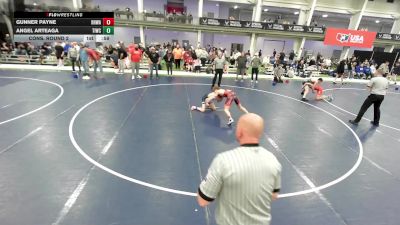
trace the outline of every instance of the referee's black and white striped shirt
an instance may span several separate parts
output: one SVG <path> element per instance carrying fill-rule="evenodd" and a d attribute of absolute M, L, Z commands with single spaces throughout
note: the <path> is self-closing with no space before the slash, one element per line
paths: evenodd
<path fill-rule="evenodd" d="M 199 189 L 199 195 L 204 199 L 208 201 L 212 201 L 216 199 L 217 208 L 216 209 L 216 220 L 219 225 L 269 225 L 271 220 L 270 209 L 270 204 L 272 200 L 272 193 L 280 191 L 281 183 L 281 165 L 272 153 L 257 144 L 247 144 L 229 151 L 218 154 L 214 159 L 205 178 L 201 183 Z"/>

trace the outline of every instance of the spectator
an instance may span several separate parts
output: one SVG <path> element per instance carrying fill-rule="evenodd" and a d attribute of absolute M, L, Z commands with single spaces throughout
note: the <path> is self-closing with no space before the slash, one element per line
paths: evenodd
<path fill-rule="evenodd" d="M 97 80 L 97 68 L 99 68 L 100 73 L 103 73 L 103 71 L 101 59 L 101 54 L 100 52 L 90 48 L 87 48 L 86 51 L 90 60 L 93 62 L 94 72 L 94 76 Z"/>
<path fill-rule="evenodd" d="M 11 51 L 11 48 L 8 47 L 6 42 L 2 42 L 1 45 L 1 52 L 4 53 L 8 53 L 8 55 Z"/>
<path fill-rule="evenodd" d="M 57 66 L 59 67 L 63 66 L 63 59 L 64 53 L 64 49 L 61 44 L 61 42 L 57 42 L 55 47 L 55 51 L 56 57 L 58 61 Z"/>
<path fill-rule="evenodd" d="M 357 78 L 363 78 L 365 74 L 364 75 L 363 68 L 363 64 L 357 64 L 355 67 L 355 74 Z"/>
<path fill-rule="evenodd" d="M 201 60 L 198 58 L 194 59 L 194 63 L 193 61 L 194 67 L 194 72 L 199 73 L 200 73 L 201 67 Z"/>
<path fill-rule="evenodd" d="M 118 68 L 118 53 L 116 49 L 115 48 L 110 56 L 111 62 L 111 64 L 115 70 L 116 69 Z"/>
<path fill-rule="evenodd" d="M 110 44 L 107 49 L 107 51 L 108 55 L 112 55 L 114 52 L 115 48 Z"/>
<path fill-rule="evenodd" d="M 214 59 L 213 64 L 213 69 L 215 72 L 214 78 L 213 79 L 211 88 L 213 88 L 216 82 L 217 78 L 217 76 L 219 77 L 218 81 L 218 85 L 220 88 L 221 84 L 222 78 L 223 73 L 227 71 L 228 62 L 226 60 L 224 56 L 223 58 L 223 54 L 222 52 L 218 52 L 218 57 Z"/>
<path fill-rule="evenodd" d="M 237 73 L 235 82 L 236 81 L 238 80 L 238 76 L 241 75 L 241 80 L 243 83 L 244 77 L 244 76 L 246 73 L 246 69 L 247 57 L 245 56 L 245 52 L 242 52 L 240 56 L 237 57 L 236 61 Z"/>
<path fill-rule="evenodd" d="M 174 47 L 172 54 L 173 52 L 173 56 L 175 61 L 175 68 L 177 69 L 181 69 L 181 61 L 183 57 L 183 50 L 178 43 L 175 48 Z"/>
<path fill-rule="evenodd" d="M 255 83 L 258 83 L 258 79 L 259 67 L 261 65 L 261 61 L 259 57 L 258 58 L 258 54 L 255 54 L 253 59 L 251 60 L 252 74 L 251 79 L 251 83 L 253 82 L 253 78 L 254 74 L 256 75 L 255 78 Z"/>
<path fill-rule="evenodd" d="M 337 68 L 337 76 L 336 76 L 334 81 L 333 84 L 336 84 L 336 80 L 339 78 L 341 78 L 341 83 L 343 86 L 343 82 L 345 70 L 345 60 L 341 60 Z"/>
<path fill-rule="evenodd" d="M 277 53 L 275 49 L 273 51 L 273 56 L 275 59 L 276 53 Z"/>
<path fill-rule="evenodd" d="M 67 55 L 71 62 L 72 66 L 72 72 L 76 72 L 75 68 L 75 64 L 77 64 L 79 69 L 79 72 L 81 72 L 81 68 L 79 62 L 78 60 L 77 62 L 78 56 L 78 48 L 77 50 L 76 45 L 74 42 L 71 47 L 68 50 L 68 51 Z"/>
<path fill-rule="evenodd" d="M 68 51 L 70 47 L 71 49 L 71 45 L 67 42 L 65 42 L 64 49 L 64 56 L 67 56 L 68 55 Z"/>
<path fill-rule="evenodd" d="M 389 80 L 395 81 L 394 82 L 395 86 L 397 83 L 397 76 L 400 75 L 400 62 L 396 62 L 396 63 L 393 69 L 392 74 L 393 75 L 391 75 Z"/>
<path fill-rule="evenodd" d="M 202 48 L 200 52 L 200 55 L 197 56 L 200 58 L 202 66 L 205 66 L 205 64 L 207 60 L 208 56 L 208 51 L 207 53 L 206 49 Z"/>
<path fill-rule="evenodd" d="M 139 49 L 138 45 L 135 44 L 133 48 L 130 48 L 129 57 L 131 61 L 132 76 L 132 80 L 138 78 L 140 79 L 141 77 L 139 74 L 140 66 L 141 60 L 142 62 L 142 57 L 143 53 L 141 49 Z"/>
<path fill-rule="evenodd" d="M 238 122 L 236 132 L 236 138 L 241 146 L 232 150 L 218 154 L 212 162 L 205 178 L 199 186 L 197 199 L 200 206 L 204 207 L 216 199 L 216 209 L 215 214 L 217 225 L 228 224 L 260 224 L 269 225 L 271 220 L 271 201 L 277 199 L 281 186 L 281 165 L 273 154 L 259 145 L 259 141 L 264 131 L 264 120 L 259 116 L 253 113 L 249 113 L 242 116 Z"/>
<path fill-rule="evenodd" d="M 370 77 L 372 78 L 373 73 L 371 73 L 371 71 L 368 61 L 366 64 L 365 62 L 363 68 L 363 72 L 365 75 L 365 79 L 369 79 Z"/>
<path fill-rule="evenodd" d="M 379 66 L 379 69 L 383 71 L 383 76 L 386 77 L 389 73 L 389 61 L 386 60 L 386 61 Z"/>
<path fill-rule="evenodd" d="M 282 51 L 279 56 L 280 63 L 284 63 L 285 59 L 285 53 Z"/>
<path fill-rule="evenodd" d="M 51 46 L 50 46 L 46 43 L 44 43 L 41 47 L 40 52 L 41 56 L 40 54 L 40 64 L 43 64 L 43 60 L 49 55 L 51 54 Z"/>
<path fill-rule="evenodd" d="M 279 83 L 283 83 L 282 77 L 285 71 L 282 64 L 278 64 L 277 67 L 275 67 L 273 72 L 274 76 L 273 81 Z"/>
<path fill-rule="evenodd" d="M 163 57 L 165 58 L 163 58 L 166 64 L 167 70 L 167 75 L 172 75 L 172 70 L 174 59 L 173 55 L 171 50 L 168 50 L 166 55 Z"/>
<path fill-rule="evenodd" d="M 8 34 L 6 34 L 5 37 L 5 42 L 8 44 L 6 45 L 10 48 L 13 48 L 13 43 L 10 35 Z"/>
<path fill-rule="evenodd" d="M 188 23 L 191 24 L 192 24 L 193 20 L 193 18 L 192 14 L 189 14 L 188 19 Z"/>
<path fill-rule="evenodd" d="M 124 74 L 125 66 L 126 68 L 125 61 L 127 57 L 127 53 L 123 44 L 122 45 L 118 45 L 117 49 L 118 53 L 118 70 L 117 74 Z"/>
<path fill-rule="evenodd" d="M 292 50 L 289 54 L 289 64 L 292 65 L 293 63 L 293 59 L 294 61 L 295 55 L 294 50 Z"/>
<path fill-rule="evenodd" d="M 102 57 L 104 56 L 105 52 L 105 50 L 102 44 L 103 43 L 98 43 L 97 48 L 96 46 L 95 53 L 96 53 L 98 58 L 96 62 L 94 70 L 96 76 L 96 66 L 98 67 L 100 72 L 103 73 L 103 68 L 102 64 L 103 60 Z"/>
<path fill-rule="evenodd" d="M 377 64 L 375 63 L 371 63 L 370 70 L 371 74 L 375 74 L 375 73 L 377 69 Z"/>
<path fill-rule="evenodd" d="M 298 76 L 303 77 L 304 77 L 305 69 L 304 60 L 300 60 L 300 61 L 297 67 Z"/>
<path fill-rule="evenodd" d="M 153 75 L 153 70 L 156 70 L 156 79 L 159 79 L 158 68 L 160 63 L 160 59 L 161 59 L 159 55 L 156 51 L 154 47 L 151 47 L 149 52 L 148 55 L 149 59 L 150 75 L 150 79 L 152 79 Z"/>
<path fill-rule="evenodd" d="M 90 79 L 89 72 L 88 57 L 87 50 L 87 46 L 82 44 L 80 46 L 79 54 L 79 58 L 82 65 L 84 71 L 82 79 Z"/>

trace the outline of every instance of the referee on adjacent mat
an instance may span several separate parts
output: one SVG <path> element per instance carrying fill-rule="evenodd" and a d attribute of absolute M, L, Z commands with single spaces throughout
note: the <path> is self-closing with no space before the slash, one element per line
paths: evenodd
<path fill-rule="evenodd" d="M 217 225 L 269 225 L 271 220 L 271 201 L 277 198 L 281 183 L 281 165 L 272 153 L 268 151 L 259 145 L 259 140 L 264 132 L 264 122 L 262 118 L 255 114 L 249 113 L 242 116 L 238 122 L 236 132 L 236 137 L 241 146 L 229 151 L 218 154 L 214 159 L 208 171 L 207 175 L 200 185 L 197 199 L 200 206 L 205 207 L 215 199 L 217 205 L 215 214 Z"/>
<path fill-rule="evenodd" d="M 374 120 L 370 122 L 375 126 L 379 126 L 380 114 L 380 106 L 384 99 L 384 97 L 387 93 L 387 90 L 389 86 L 389 82 L 384 76 L 383 78 L 384 71 L 380 69 L 378 69 L 375 74 L 375 77 L 371 79 L 367 86 L 369 89 L 371 94 L 370 94 L 364 102 L 357 116 L 354 120 L 349 120 L 349 122 L 355 125 L 357 125 L 362 118 L 364 114 L 373 103 L 374 105 Z"/>

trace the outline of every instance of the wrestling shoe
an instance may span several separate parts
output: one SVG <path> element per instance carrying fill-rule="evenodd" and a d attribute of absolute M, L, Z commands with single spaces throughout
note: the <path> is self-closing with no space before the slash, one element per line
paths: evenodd
<path fill-rule="evenodd" d="M 302 98 L 301 101 L 308 102 L 308 99 L 304 98 Z"/>
<path fill-rule="evenodd" d="M 196 106 L 191 106 L 191 110 L 194 111 L 192 110 L 196 110 Z"/>
<path fill-rule="evenodd" d="M 358 125 L 359 122 L 358 122 L 354 120 L 349 120 L 349 124 L 350 123 L 354 125 Z"/>
<path fill-rule="evenodd" d="M 234 122 L 233 118 L 229 118 L 227 125 L 230 126 L 234 123 Z"/>

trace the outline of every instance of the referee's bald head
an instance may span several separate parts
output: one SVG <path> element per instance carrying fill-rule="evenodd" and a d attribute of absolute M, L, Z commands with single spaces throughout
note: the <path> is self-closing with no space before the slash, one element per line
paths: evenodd
<path fill-rule="evenodd" d="M 240 144 L 247 143 L 253 143 L 258 142 L 264 130 L 264 121 L 259 115 L 252 113 L 247 113 L 239 118 L 236 131 L 236 137 Z"/>

